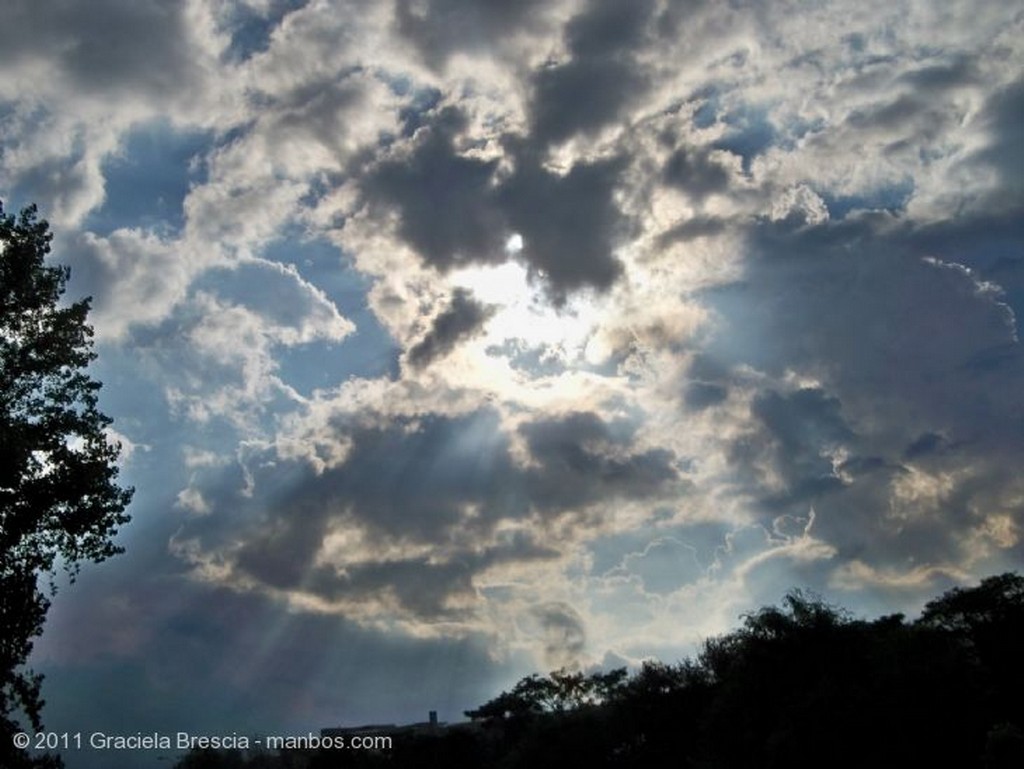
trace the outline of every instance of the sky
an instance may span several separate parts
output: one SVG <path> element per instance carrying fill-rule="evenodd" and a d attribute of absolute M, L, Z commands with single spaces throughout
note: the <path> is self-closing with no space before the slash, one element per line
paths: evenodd
<path fill-rule="evenodd" d="M 527 673 L 679 660 L 795 586 L 811 590 L 860 616 L 918 611 L 931 596 L 1024 563 L 1024 357 L 1019 339 L 1024 283 L 1024 9 L 1012 0 L 814 2 L 359 0 L 8 0 L 0 30 L 0 198 L 9 212 L 35 201 L 55 234 L 52 261 L 70 265 L 69 300 L 91 295 L 102 406 L 123 449 L 121 480 L 136 489 L 119 556 L 62 582 L 31 662 L 45 677 L 46 727 L 61 732 L 300 733 L 332 725 L 425 720 L 428 709 L 453 722 Z M 69 769 L 156 765 L 156 754 L 66 753 Z"/>

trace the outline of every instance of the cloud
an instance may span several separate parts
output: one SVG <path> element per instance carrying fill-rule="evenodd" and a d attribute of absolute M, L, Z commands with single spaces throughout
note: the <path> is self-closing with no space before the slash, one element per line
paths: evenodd
<path fill-rule="evenodd" d="M 103 161 L 118 150 L 121 136 L 135 124 L 162 115 L 178 126 L 193 122 L 203 127 L 216 123 L 235 106 L 232 92 L 214 77 L 222 44 L 213 19 L 203 8 L 148 0 L 138 3 L 104 0 L 84 8 L 68 2 L 33 3 L 17 2 L 7 9 L 4 31 L 0 33 L 0 65 L 7 76 L 0 86 L 0 100 L 12 119 L 4 131 L 5 150 L 0 165 L 4 186 L 40 204 L 52 221 L 62 226 L 78 226 L 88 213 L 102 204 L 104 199 Z"/>
<path fill-rule="evenodd" d="M 399 234 L 413 246 L 427 262 L 443 270 L 471 262 L 489 262 L 503 259 L 504 235 L 500 216 L 491 198 L 491 179 L 497 167 L 497 162 L 459 155 L 454 145 L 457 135 L 468 126 L 465 116 L 456 107 L 445 107 L 436 113 L 430 125 L 418 131 L 409 153 L 385 160 L 367 175 L 362 188 L 373 206 L 393 206 L 400 214 Z"/>
<path fill-rule="evenodd" d="M 532 618 L 536 621 L 543 644 L 543 657 L 545 665 L 551 669 L 560 669 L 578 664 L 586 645 L 586 630 L 581 616 L 568 604 L 561 602 L 549 602 L 534 607 L 531 612 Z"/>
<path fill-rule="evenodd" d="M 1021 178 L 1010 170 L 1024 162 L 1021 147 L 1024 142 L 1024 132 L 1017 118 L 1024 106 L 1024 79 L 1018 79 L 990 96 L 982 112 L 981 121 L 991 134 L 991 143 L 977 155 L 977 159 L 993 167 L 999 175 L 1001 183 L 999 193 L 988 201 L 996 211 L 1012 209 L 1020 205 L 1022 191 Z"/>
<path fill-rule="evenodd" d="M 103 238 L 86 232 L 77 242 L 69 243 L 71 260 L 75 276 L 74 289 L 94 297 L 94 311 L 91 319 L 102 339 L 122 339 L 133 324 L 158 322 L 164 319 L 184 297 L 196 268 L 183 244 L 146 231 L 120 229 Z"/>
<path fill-rule="evenodd" d="M 541 144 L 562 142 L 580 132 L 589 133 L 617 121 L 624 107 L 641 99 L 648 84 L 647 78 L 631 53 L 643 43 L 645 29 L 654 9 L 654 3 L 646 1 L 623 4 L 601 0 L 591 0 L 582 11 L 565 25 L 564 34 L 568 57 L 566 61 L 546 63 L 532 75 L 533 96 L 531 107 L 532 118 L 531 133 L 533 140 Z"/>
<path fill-rule="evenodd" d="M 230 52 L 239 59 L 244 60 L 264 51 L 271 45 L 273 36 L 288 15 L 306 6 L 306 0 L 256 0 L 252 2 L 244 2 L 224 8 L 219 20 L 222 26 L 231 36 Z"/>
<path fill-rule="evenodd" d="M 264 324 L 264 331 L 273 342 L 289 346 L 308 343 L 318 339 L 340 341 L 355 331 L 354 325 L 342 316 L 333 302 L 322 289 L 304 279 L 295 267 L 264 259 L 256 259 L 236 264 L 223 271 L 210 271 L 205 278 L 209 285 L 214 285 L 219 295 L 260 316 Z"/>
<path fill-rule="evenodd" d="M 193 29 L 185 6 L 153 0 L 126 2 L 119 0 L 101 0 L 85 8 L 74 3 L 52 2 L 41 4 L 18 0 L 6 8 L 5 32 L 0 34 L 0 66 L 46 67 L 68 79 L 68 86 L 87 93 L 99 90 L 108 95 L 114 91 L 149 99 L 172 98 L 180 95 L 182 83 L 194 80 L 193 72 L 199 65 L 188 49 Z"/>
<path fill-rule="evenodd" d="M 124 472 L 140 490 L 123 573 L 84 598 L 112 628 L 94 628 L 80 662 L 111 654 L 136 663 L 140 680 L 170 681 L 200 649 L 242 649 L 201 669 L 232 692 L 265 683 L 275 695 L 261 707 L 325 718 L 355 675 L 331 649 L 363 644 L 361 671 L 469 651 L 483 701 L 518 673 L 605 658 L 677 657 L 798 583 L 861 612 L 907 611 L 945 585 L 1020 565 L 1023 269 L 1020 200 L 1021 19 L 1012 3 L 570 2 L 483 3 L 466 0 L 133 4 L 104 0 L 84 11 L 67 3 L 15 3 L 0 34 L 0 178 L 8 204 L 36 198 L 57 232 L 54 259 L 72 264 L 72 294 L 93 296 L 105 407 L 139 446 Z M 109 598 L 139 584 L 125 605 Z M 223 602 L 231 621 L 209 614 Z"/>
<path fill-rule="evenodd" d="M 200 734 L 204 723 L 223 723 L 226 732 L 258 733 L 276 728 L 299 734 L 315 725 L 419 721 L 433 708 L 444 720 L 457 721 L 463 708 L 493 697 L 489 678 L 495 673 L 513 680 L 517 672 L 510 662 L 496 662 L 482 639 L 422 639 L 384 635 L 317 613 L 291 613 L 283 618 L 276 603 L 261 596 L 179 582 L 171 594 L 159 589 L 140 572 L 128 572 L 118 580 L 92 581 L 85 575 L 75 588 L 79 599 L 88 598 L 88 607 L 77 601 L 57 604 L 48 615 L 49 630 L 39 643 L 37 661 L 47 666 L 47 714 L 54 724 L 81 718 L 81 691 L 94 691 L 98 710 L 90 713 L 93 728 L 115 735 L 128 719 L 137 730 L 162 731 L 170 724 Z M 137 767 L 139 754 L 131 753 L 82 766 Z M 209 654 L 221 642 L 230 644 L 231 654 Z M 401 704 L 395 710 L 395 693 L 402 691 Z M 375 670 L 372 683 L 365 678 L 366 669 Z M 407 686 L 411 677 L 421 682 L 416 688 Z M 131 714 L 117 712 L 123 706 L 130 706 Z"/>
<path fill-rule="evenodd" d="M 764 517 L 814 508 L 817 513 L 815 533 L 843 559 L 856 559 L 863 567 L 897 574 L 907 560 L 950 575 L 998 559 L 998 536 L 968 535 L 992 524 L 983 485 L 1008 492 L 1005 471 L 1018 452 L 1008 450 L 1005 415 L 1019 412 L 1016 396 L 1005 399 L 999 394 L 1017 390 L 1020 373 L 1015 323 L 994 287 L 984 285 L 971 270 L 926 258 L 914 243 L 919 234 L 887 217 L 863 215 L 841 222 L 760 224 L 753 232 L 756 257 L 748 262 L 746 280 L 726 293 L 743 297 L 742 306 L 729 299 L 726 312 L 736 333 L 711 345 L 717 359 L 751 364 L 795 388 L 785 393 L 764 382 L 750 401 L 750 415 L 761 425 L 741 433 L 731 449 L 731 462 Z M 734 370 L 731 389 L 745 386 Z M 944 322 L 951 312 L 959 319 L 954 328 Z M 997 350 L 999 363 L 985 363 Z"/>
<path fill-rule="evenodd" d="M 476 334 L 493 312 L 491 308 L 476 302 L 468 291 L 458 289 L 453 293 L 451 303 L 434 320 L 431 328 L 423 338 L 409 350 L 408 360 L 413 366 L 420 367 L 427 365 L 435 359 L 451 352 L 460 341 Z"/>
<path fill-rule="evenodd" d="M 725 191 L 729 187 L 730 175 L 727 169 L 710 158 L 708 151 L 696 152 L 681 146 L 673 153 L 665 167 L 664 174 L 666 182 L 678 187 L 697 200 L 702 200 L 711 194 Z"/>
<path fill-rule="evenodd" d="M 609 289 L 622 272 L 621 264 L 615 255 L 615 248 L 629 230 L 628 221 L 616 204 L 614 194 L 624 163 L 620 158 L 577 163 L 564 175 L 555 174 L 537 165 L 535 158 L 528 156 L 519 160 L 517 171 L 498 192 L 513 230 L 524 238 L 522 256 L 539 277 L 551 288 L 555 303 L 563 301 L 568 292 L 588 288 L 603 291 Z"/>
<path fill-rule="evenodd" d="M 222 423 L 249 433 L 262 433 L 262 422 L 268 413 L 302 401 L 291 380 L 293 375 L 280 364 L 281 352 L 321 345 L 329 348 L 346 343 L 357 329 L 321 290 L 302 278 L 294 267 L 258 259 L 199 271 L 180 256 L 181 245 L 152 240 L 158 247 L 146 252 L 137 247 L 152 241 L 118 230 L 105 240 L 89 235 L 75 265 L 85 267 L 86 280 L 74 284 L 79 290 L 96 286 L 99 292 L 91 319 L 109 356 L 120 354 L 132 361 L 131 381 L 149 383 L 163 398 L 173 415 L 198 424 Z"/>
<path fill-rule="evenodd" d="M 621 265 L 614 255 L 615 247 L 628 230 L 628 222 L 615 203 L 614 194 L 624 163 L 618 158 L 576 163 L 563 175 L 544 168 L 533 149 L 511 138 L 507 140 L 514 167 L 510 174 L 498 176 L 498 161 L 458 152 L 456 143 L 469 124 L 464 113 L 448 105 L 432 113 L 430 124 L 419 129 L 408 146 L 397 149 L 368 172 L 361 186 L 374 218 L 385 220 L 391 210 L 398 214 L 397 233 L 429 264 L 444 272 L 470 264 L 494 264 L 510 258 L 504 246 L 512 234 L 519 233 L 523 245 L 518 255 L 550 289 L 555 300 L 561 302 L 569 292 L 587 288 L 607 290 L 621 273 Z"/>
<path fill-rule="evenodd" d="M 424 3 L 417 3 L 412 0 L 397 0 L 395 10 L 395 25 L 399 34 L 413 43 L 427 64 L 436 69 L 442 68 L 450 56 L 463 51 L 472 52 L 491 49 L 521 31 L 536 31 L 545 27 L 545 10 L 549 4 L 538 0 L 527 0 L 515 3 L 480 3 L 473 0 L 428 0 Z"/>
<path fill-rule="evenodd" d="M 761 421 L 770 437 L 768 450 L 774 454 L 773 468 L 782 475 L 786 499 L 772 499 L 771 504 L 787 504 L 836 490 L 842 486 L 842 480 L 835 473 L 830 452 L 834 453 L 853 438 L 853 434 L 841 416 L 839 400 L 827 397 L 819 388 L 802 388 L 787 396 L 770 391 L 757 395 L 752 404 L 752 414 Z"/>
<path fill-rule="evenodd" d="M 539 466 L 530 473 L 531 498 L 538 507 L 551 509 L 570 508 L 612 496 L 622 496 L 638 498 L 656 497 L 677 478 L 672 452 L 660 448 L 634 453 L 630 451 L 631 436 L 624 425 L 608 424 L 592 413 L 575 413 L 562 417 L 535 421 L 520 428 L 532 456 Z"/>
<path fill-rule="evenodd" d="M 621 570 L 626 573 L 639 575 L 646 591 L 656 593 L 669 593 L 704 576 L 705 570 L 697 560 L 695 548 L 671 537 L 663 537 L 648 543 L 642 552 L 627 554 L 622 561 Z"/>
<path fill-rule="evenodd" d="M 359 425 L 360 418 L 338 414 L 335 429 L 346 442 L 343 459 L 329 467 L 273 459 L 263 450 L 247 462 L 253 485 L 245 491 L 201 482 L 191 495 L 200 494 L 208 513 L 193 518 L 176 539 L 176 551 L 196 565 L 219 563 L 208 578 L 289 597 L 298 603 L 370 623 L 392 621 L 424 633 L 440 622 L 453 634 L 471 629 L 497 632 L 488 617 L 487 586 L 496 582 L 532 583 L 538 573 L 530 565 L 559 563 L 576 544 L 595 535 L 595 526 L 615 525 L 614 503 L 645 500 L 669 493 L 677 477 L 668 451 L 635 451 L 631 431 L 623 424 L 606 424 L 594 414 L 574 414 L 564 419 L 525 424 L 521 429 L 531 461 L 523 466 L 513 457 L 511 437 L 502 431 L 493 412 L 482 411 L 457 418 L 430 417 L 388 422 L 386 426 Z"/>

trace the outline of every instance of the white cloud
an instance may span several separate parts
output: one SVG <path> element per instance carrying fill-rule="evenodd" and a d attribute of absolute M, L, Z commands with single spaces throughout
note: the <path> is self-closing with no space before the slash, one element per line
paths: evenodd
<path fill-rule="evenodd" d="M 485 636 L 494 648 L 550 664 L 600 658 L 611 648 L 636 657 L 730 628 L 738 614 L 800 582 L 862 600 L 908 606 L 939 582 L 1018 564 L 1022 509 L 1019 484 L 1021 399 L 1019 183 L 1007 171 L 1018 159 L 1022 17 L 1011 3 L 633 3 L 307 2 L 254 42 L 232 26 L 243 11 L 277 19 L 274 2 L 160 4 L 104 1 L 89 12 L 61 5 L 48 26 L 29 3 L 17 3 L 8 19 L 36 28 L 35 45 L 0 31 L 1 183 L 38 198 L 75 270 L 72 289 L 93 295 L 97 334 L 161 391 L 190 434 L 172 496 L 187 520 L 172 549 L 202 580 L 414 638 Z M 128 155 L 131 130 L 153 119 L 204 137 L 178 195 L 180 223 L 127 221 L 107 196 L 111 158 Z M 379 341 L 386 364 L 371 372 L 329 364 Z M 89 215 L 101 212 L 113 223 L 101 232 Z"/>

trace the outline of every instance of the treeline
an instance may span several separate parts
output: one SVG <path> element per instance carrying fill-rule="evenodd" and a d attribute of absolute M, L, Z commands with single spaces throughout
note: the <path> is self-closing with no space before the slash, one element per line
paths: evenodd
<path fill-rule="evenodd" d="M 987 578 L 978 587 L 953 590 L 930 602 L 915 622 L 899 614 L 863 621 L 800 591 L 789 594 L 780 607 L 768 607 L 746 616 L 740 629 L 706 642 L 697 657 L 675 664 L 649 662 L 631 676 L 623 669 L 590 675 L 566 671 L 524 678 L 513 688 L 467 714 L 471 724 L 396 735 L 389 751 L 296 751 L 250 756 L 234 753 L 193 753 L 178 763 L 178 769 L 325 769 L 337 767 L 499 767 L 503 769 L 580 766 L 589 767 L 699 768 L 956 766 L 989 769 L 1024 766 L 1024 578 L 1013 573 Z"/>

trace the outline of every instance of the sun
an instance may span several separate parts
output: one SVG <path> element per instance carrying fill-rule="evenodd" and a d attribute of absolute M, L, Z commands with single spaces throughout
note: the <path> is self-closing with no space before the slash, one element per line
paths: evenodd
<path fill-rule="evenodd" d="M 581 359 L 588 341 L 599 326 L 601 310 L 594 298 L 575 297 L 556 308 L 550 300 L 541 281 L 532 279 L 526 266 L 516 257 L 524 248 L 523 237 L 516 232 L 507 239 L 505 251 L 511 259 L 499 265 L 482 265 L 467 267 L 450 274 L 449 279 L 454 287 L 470 290 L 478 301 L 490 306 L 493 311 L 482 337 L 486 346 L 500 346 L 511 340 L 517 342 L 518 346 L 543 350 L 557 349 L 565 362 Z"/>

